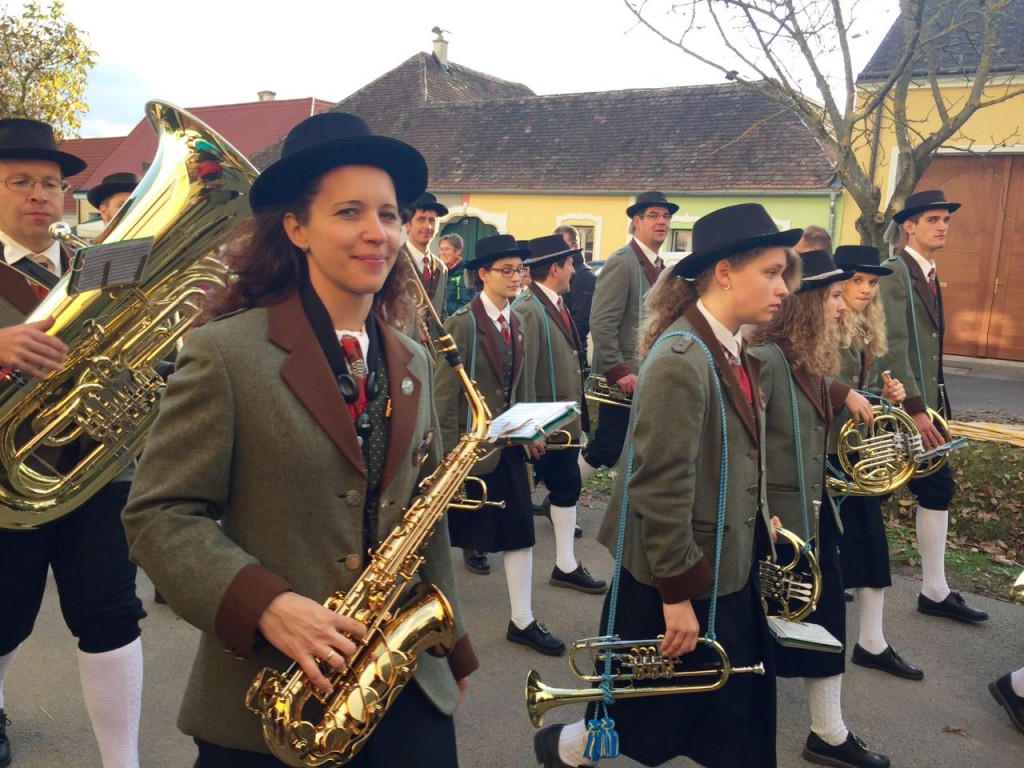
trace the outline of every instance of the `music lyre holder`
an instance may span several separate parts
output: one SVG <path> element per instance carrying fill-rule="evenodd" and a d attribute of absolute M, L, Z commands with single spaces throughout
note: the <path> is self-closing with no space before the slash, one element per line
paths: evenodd
<path fill-rule="evenodd" d="M 68 286 L 68 295 L 74 296 L 87 291 L 121 289 L 139 285 L 148 258 L 153 249 L 154 237 L 148 237 L 84 247 L 77 250 L 72 260 L 71 275 Z"/>

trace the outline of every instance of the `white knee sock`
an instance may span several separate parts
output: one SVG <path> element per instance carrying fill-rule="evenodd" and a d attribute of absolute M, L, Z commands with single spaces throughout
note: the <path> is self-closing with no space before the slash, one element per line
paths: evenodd
<path fill-rule="evenodd" d="M 129 644 L 108 652 L 92 654 L 79 651 L 78 655 L 81 683 L 87 709 L 100 751 L 103 768 L 139 768 L 138 743 L 143 675 L 143 660 L 141 640 L 137 638 Z"/>
<path fill-rule="evenodd" d="M 563 727 L 559 735 L 558 751 L 560 760 L 570 766 L 595 766 L 596 763 L 584 757 L 583 753 L 586 743 L 587 726 L 583 719 Z"/>
<path fill-rule="evenodd" d="M 1015 694 L 1021 697 L 1024 697 L 1024 666 L 1011 674 L 1011 686 Z"/>
<path fill-rule="evenodd" d="M 532 610 L 532 559 L 533 547 L 505 552 L 503 556 L 503 561 L 509 596 L 511 611 L 511 619 L 517 628 L 524 629 L 534 621 Z"/>
<path fill-rule="evenodd" d="M 577 506 L 567 507 L 556 506 L 552 504 L 550 508 L 550 512 L 554 533 L 556 552 L 556 565 L 563 573 L 570 573 L 576 570 L 577 562 L 574 553 L 574 539 L 577 516 Z"/>
<path fill-rule="evenodd" d="M 805 678 L 811 717 L 811 730 L 830 746 L 839 746 L 845 742 L 849 732 L 843 720 L 841 701 L 842 674 L 825 678 Z"/>
<path fill-rule="evenodd" d="M 950 590 L 946 580 L 944 559 L 948 524 L 948 511 L 925 508 L 919 505 L 917 508 L 916 525 L 918 544 L 922 565 L 922 583 L 921 594 L 934 601 L 942 601 L 949 595 Z"/>
<path fill-rule="evenodd" d="M 578 457 L 578 464 L 581 476 L 581 481 L 584 485 L 599 469 L 586 462 L 581 451 Z"/>
<path fill-rule="evenodd" d="M 7 654 L 0 657 L 0 709 L 4 709 L 4 684 L 6 676 L 13 663 L 15 657 L 20 648 L 20 644 L 15 649 Z"/>
<path fill-rule="evenodd" d="M 888 645 L 883 634 L 883 624 L 884 590 L 876 588 L 858 588 L 856 592 L 859 615 L 859 637 L 858 644 L 866 651 L 873 654 L 878 654 L 884 651 Z"/>

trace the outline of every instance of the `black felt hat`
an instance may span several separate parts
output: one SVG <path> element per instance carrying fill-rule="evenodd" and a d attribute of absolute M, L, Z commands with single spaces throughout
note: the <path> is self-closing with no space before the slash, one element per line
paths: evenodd
<path fill-rule="evenodd" d="M 648 208 L 656 206 L 667 208 L 670 214 L 674 215 L 678 211 L 679 206 L 668 201 L 663 193 L 658 191 L 647 191 L 638 195 L 635 203 L 630 206 L 626 209 L 627 216 L 631 218 L 641 213 Z"/>
<path fill-rule="evenodd" d="M 425 160 L 415 148 L 399 140 L 374 134 L 366 123 L 356 115 L 340 112 L 326 112 L 305 119 L 293 128 L 285 138 L 280 159 L 265 169 L 251 186 L 250 205 L 255 213 L 269 206 L 291 200 L 301 194 L 310 181 L 334 168 L 346 165 L 366 165 L 381 168 L 392 177 L 399 205 L 405 205 L 419 197 L 426 188 L 428 172 Z"/>
<path fill-rule="evenodd" d="M 426 210 L 435 212 L 439 216 L 445 216 L 449 213 L 449 209 L 441 203 L 437 201 L 436 196 L 429 192 L 424 192 L 414 202 L 409 204 L 408 208 L 412 211 L 421 210 Z"/>
<path fill-rule="evenodd" d="M 838 281 L 844 281 L 853 276 L 853 271 L 846 271 L 837 267 L 827 250 L 814 250 L 801 253 L 800 257 L 802 264 L 802 275 L 801 284 L 797 292 L 810 290 L 827 286 Z"/>
<path fill-rule="evenodd" d="M 100 184 L 89 190 L 86 196 L 88 201 L 93 207 L 97 208 L 111 195 L 121 192 L 132 192 L 139 183 L 140 179 L 136 174 L 125 172 L 120 172 L 106 175 Z"/>
<path fill-rule="evenodd" d="M 66 178 L 79 174 L 87 167 L 87 163 L 77 156 L 58 150 L 56 139 L 51 126 L 46 123 L 34 120 L 19 118 L 0 119 L 0 159 L 34 159 L 52 161 L 60 166 L 62 176 Z"/>
<path fill-rule="evenodd" d="M 708 267 L 725 258 L 761 247 L 779 246 L 792 247 L 800 240 L 802 229 L 779 230 L 763 206 L 755 203 L 743 203 L 719 209 L 703 216 L 694 223 L 691 240 L 693 251 L 678 262 L 673 269 L 674 274 L 686 278 L 694 278 Z"/>
<path fill-rule="evenodd" d="M 568 256 L 580 253 L 579 248 L 569 248 L 561 234 L 555 234 L 535 238 L 528 241 L 528 247 L 531 254 L 530 258 L 523 262 L 528 266 L 536 266 L 563 259 Z"/>
<path fill-rule="evenodd" d="M 886 275 L 891 274 L 893 270 L 881 265 L 880 250 L 871 246 L 851 245 L 844 245 L 837 248 L 833 256 L 834 261 L 837 267 L 854 272 L 860 272 L 878 275 Z"/>
<path fill-rule="evenodd" d="M 962 207 L 960 203 L 946 201 L 943 190 L 925 190 L 910 195 L 906 198 L 903 209 L 893 214 L 893 219 L 898 225 L 914 215 L 932 209 L 945 209 L 951 213 Z"/>
<path fill-rule="evenodd" d="M 512 235 L 500 234 L 479 239 L 475 246 L 475 258 L 466 264 L 466 268 L 471 273 L 500 259 L 508 257 L 516 257 L 525 258 L 530 256 L 531 252 L 528 247 L 520 246 L 518 241 Z"/>

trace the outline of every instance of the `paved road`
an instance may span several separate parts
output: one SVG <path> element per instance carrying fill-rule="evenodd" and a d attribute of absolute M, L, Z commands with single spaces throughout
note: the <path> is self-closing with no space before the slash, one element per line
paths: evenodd
<path fill-rule="evenodd" d="M 845 715 L 849 726 L 876 748 L 889 753 L 896 768 L 1019 768 L 1024 762 L 1024 736 L 1016 732 L 986 691 L 988 681 L 1024 663 L 1024 607 L 980 597 L 971 600 L 993 616 L 986 625 L 964 626 L 915 613 L 916 581 L 898 577 L 888 597 L 887 638 L 910 660 L 925 668 L 926 679 L 916 684 L 850 665 L 844 686 Z M 458 568 L 460 587 L 483 668 L 473 676 L 468 699 L 457 716 L 461 767 L 528 768 L 535 765 L 531 744 L 534 731 L 526 715 L 522 690 L 527 670 L 536 668 L 548 684 L 575 687 L 563 659 L 544 657 L 504 640 L 508 601 L 499 556 L 492 575 L 480 578 Z M 62 622 L 52 584 L 34 633 L 17 658 L 6 689 L 7 710 L 14 723 L 10 730 L 15 754 L 14 768 L 90 767 L 100 765 L 81 697 L 73 642 Z M 196 632 L 165 607 L 152 604 L 152 587 L 145 580 L 139 585 L 150 617 L 143 622 L 146 675 L 141 741 L 142 765 L 146 768 L 184 768 L 192 765 L 194 747 L 173 726 L 196 640 Z M 546 583 L 553 557 L 551 525 L 539 519 L 535 567 L 535 613 L 557 633 L 567 640 L 594 634 L 602 598 L 551 587 Z M 779 687 L 779 765 L 783 768 L 808 766 L 799 755 L 809 724 L 802 682 L 782 680 Z M 578 542 L 578 554 L 597 575 L 608 576 L 612 560 L 593 539 L 600 511 L 585 508 L 580 516 L 587 535 Z M 581 716 L 580 706 L 552 710 L 549 722 L 568 721 Z M 851 639 L 856 637 L 856 609 L 850 608 Z M 736 738 L 743 738 L 743 723 L 735 723 Z M 624 759 L 607 765 L 636 766 Z M 693 765 L 680 758 L 669 766 Z"/>
<path fill-rule="evenodd" d="M 984 418 L 984 413 L 1002 413 L 1024 418 L 1024 363 L 1005 362 L 962 357 L 949 357 L 946 361 L 945 370 L 947 387 L 954 414 L 970 411 Z"/>

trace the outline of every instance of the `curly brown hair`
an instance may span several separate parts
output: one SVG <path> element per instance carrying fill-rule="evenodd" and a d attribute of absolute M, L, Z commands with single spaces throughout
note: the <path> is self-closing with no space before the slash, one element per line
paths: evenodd
<path fill-rule="evenodd" d="M 835 284 L 830 284 L 795 293 L 784 300 L 781 308 L 769 322 L 754 329 L 750 338 L 752 344 L 769 343 L 781 343 L 785 345 L 790 366 L 795 370 L 802 369 L 812 375 L 836 376 L 840 367 L 840 334 L 837 325 L 826 322 L 823 306 Z"/>
<path fill-rule="evenodd" d="M 235 228 L 229 236 L 223 259 L 233 274 L 225 286 L 211 292 L 203 318 L 204 322 L 232 312 L 253 307 L 264 307 L 279 303 L 296 291 L 301 281 L 307 279 L 306 257 L 302 250 L 293 244 L 284 230 L 283 219 L 290 211 L 303 226 L 308 223 L 312 202 L 319 190 L 322 176 L 313 180 L 301 194 L 292 200 L 265 208 Z M 408 329 L 415 320 L 415 308 L 406 290 L 407 281 L 416 277 L 406 259 L 398 258 L 380 290 L 374 296 L 372 311 L 384 322 L 402 330 Z"/>
<path fill-rule="evenodd" d="M 704 270 L 691 280 L 679 277 L 670 269 L 664 270 L 646 297 L 644 304 L 645 321 L 640 332 L 640 360 L 644 359 L 660 335 L 693 304 L 706 293 L 714 275 L 716 262 Z M 792 248 L 786 248 L 786 264 L 783 277 L 791 292 L 800 284 L 801 264 L 798 254 Z M 765 247 L 732 255 L 726 259 L 733 269 L 739 269 L 765 252 Z"/>

